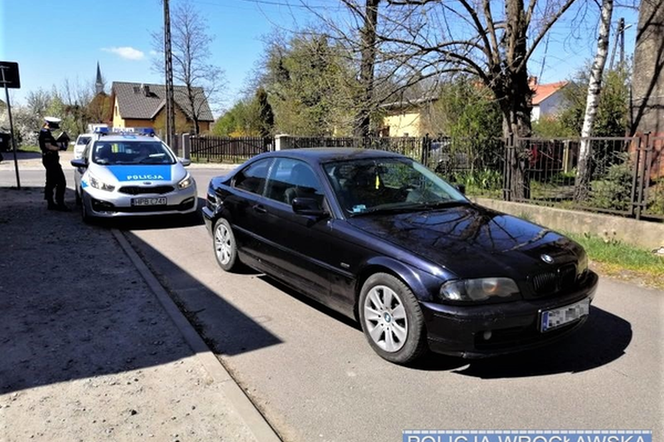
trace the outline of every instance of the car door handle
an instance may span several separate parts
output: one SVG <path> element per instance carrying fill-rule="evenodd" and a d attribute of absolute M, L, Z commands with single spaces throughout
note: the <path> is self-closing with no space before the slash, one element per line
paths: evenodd
<path fill-rule="evenodd" d="M 254 211 L 255 211 L 262 214 L 266 214 L 267 212 L 267 211 L 262 205 L 258 205 L 258 204 L 253 206 Z"/>

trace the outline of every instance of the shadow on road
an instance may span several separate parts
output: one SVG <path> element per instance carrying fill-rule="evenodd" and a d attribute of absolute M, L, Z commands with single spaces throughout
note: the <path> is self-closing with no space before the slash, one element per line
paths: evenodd
<path fill-rule="evenodd" d="M 260 323 L 267 318 L 253 318 L 246 315 L 169 259 L 131 232 L 123 233 L 137 252 L 169 291 L 172 298 L 216 354 L 233 355 L 256 350 L 281 343 L 280 339 L 264 328 Z M 248 277 L 256 277 L 257 273 L 247 269 L 245 273 Z"/>
<path fill-rule="evenodd" d="M 0 186 L 0 198 L 3 208 L 0 218 L 3 241 L 0 271 L 0 395 L 40 386 L 121 373 L 166 364 L 192 356 L 192 351 L 108 229 L 83 224 L 78 213 L 51 212 L 46 210 L 42 188 L 33 187 L 20 190 Z M 220 337 L 242 335 L 242 341 L 235 340 L 223 350 L 229 355 L 277 344 L 281 342 L 256 320 L 247 316 L 214 294 L 203 285 L 157 251 L 144 244 L 151 258 L 160 259 L 179 280 L 205 302 L 207 314 L 215 315 L 225 331 Z"/>
<path fill-rule="evenodd" d="M 457 374 L 487 379 L 500 378 L 540 376 L 553 374 L 582 372 L 603 366 L 621 357 L 632 340 L 632 330 L 629 322 L 605 310 L 592 306 L 589 318 L 583 326 L 571 334 L 549 345 L 540 348 L 508 355 L 482 359 L 466 359 L 430 353 L 410 367 L 417 370 L 432 371 L 451 371 Z M 362 333 L 359 323 L 323 305 L 267 276 L 261 275 L 261 279 L 311 307 L 338 320 Z"/>

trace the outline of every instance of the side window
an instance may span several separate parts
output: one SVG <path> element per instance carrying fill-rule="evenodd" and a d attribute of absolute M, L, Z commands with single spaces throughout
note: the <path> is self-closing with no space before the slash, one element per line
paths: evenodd
<path fill-rule="evenodd" d="M 266 194 L 268 198 L 289 204 L 292 204 L 293 199 L 297 197 L 304 197 L 315 198 L 322 204 L 324 195 L 321 184 L 315 173 L 309 165 L 299 160 L 284 158 L 276 159 L 276 165 L 272 168 L 272 172 L 268 184 L 268 188 Z"/>
<path fill-rule="evenodd" d="M 270 159 L 265 159 L 254 163 L 244 169 L 235 176 L 233 186 L 246 191 L 257 194 L 261 194 L 265 184 L 271 161 Z"/>

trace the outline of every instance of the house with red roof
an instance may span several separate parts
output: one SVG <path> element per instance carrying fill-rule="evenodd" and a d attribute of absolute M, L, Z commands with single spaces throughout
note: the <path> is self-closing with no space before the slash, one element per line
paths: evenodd
<path fill-rule="evenodd" d="M 562 111 L 565 104 L 565 100 L 562 90 L 569 83 L 566 81 L 544 84 L 539 84 L 536 77 L 531 77 L 530 82 L 531 90 L 533 91 L 531 120 L 536 121 L 548 117 L 554 117 Z"/>

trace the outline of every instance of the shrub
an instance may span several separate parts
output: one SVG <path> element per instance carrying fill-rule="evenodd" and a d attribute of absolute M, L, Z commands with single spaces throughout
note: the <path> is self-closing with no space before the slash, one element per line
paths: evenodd
<path fill-rule="evenodd" d="M 600 180 L 591 181 L 591 195 L 590 204 L 595 207 L 599 208 L 624 211 L 629 209 L 631 197 L 633 174 L 633 169 L 631 163 L 626 160 L 619 164 L 615 164 L 609 167 L 605 176 Z"/>

